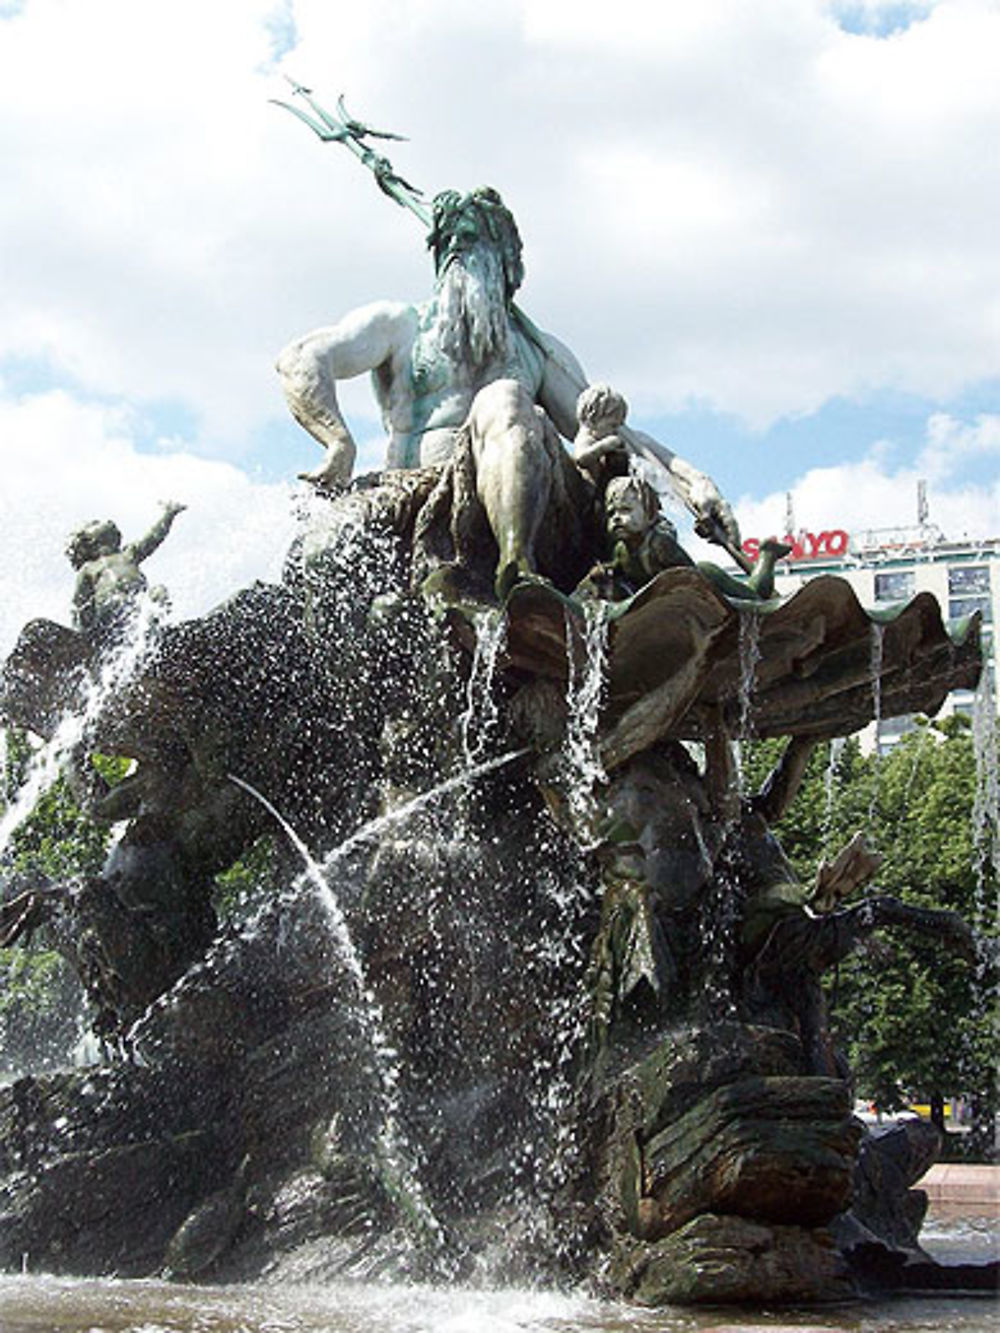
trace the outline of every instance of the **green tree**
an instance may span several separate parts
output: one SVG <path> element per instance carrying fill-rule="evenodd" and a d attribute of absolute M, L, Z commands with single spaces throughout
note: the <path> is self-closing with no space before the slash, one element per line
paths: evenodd
<path fill-rule="evenodd" d="M 972 1097 L 977 1146 L 988 1140 L 997 1105 L 996 1072 L 998 1057 L 995 969 L 986 956 L 976 968 L 927 937 L 897 933 L 878 939 L 844 966 L 835 1020 L 862 1088 L 882 1105 L 893 1109 L 909 1099 L 929 1100 L 940 1120 L 945 1096 L 964 1093 Z M 988 869 L 978 875 L 972 823 L 976 773 L 971 735 L 952 720 L 938 727 L 923 727 L 907 736 L 872 772 L 875 844 L 886 856 L 878 877 L 878 888 L 915 905 L 953 909 L 961 914 L 982 936 L 995 938 L 996 883 Z"/>
<path fill-rule="evenodd" d="M 79 1036 L 82 995 L 77 978 L 41 928 L 33 939 L 0 951 L 0 1063 L 15 1068 L 40 1068 L 64 1060 Z M 21 892 L 97 872 L 105 859 L 108 832 L 83 813 L 62 777 L 40 796 L 28 818 L 15 829 L 0 857 L 0 897 L 6 900 Z M 28 772 L 33 754 L 25 735 L 9 730 L 6 737 L 3 791 L 14 796 Z M 98 761 L 107 780 L 117 779 L 125 771 L 122 761 Z"/>
<path fill-rule="evenodd" d="M 988 870 L 979 874 L 971 824 L 977 776 L 972 741 L 965 719 L 952 717 L 941 723 L 919 726 L 884 757 L 864 756 L 855 740 L 817 748 L 810 761 L 800 793 L 776 831 L 802 880 L 811 882 L 823 857 L 833 855 L 858 828 L 885 857 L 871 890 L 890 894 L 915 905 L 956 910 L 984 936 L 996 936 L 996 883 Z M 884 932 L 868 941 L 828 982 L 833 1035 L 847 1053 L 861 1093 L 891 1111 L 913 1100 L 928 1100 L 941 1118 L 944 1097 L 961 1093 L 972 1097 L 981 1148 L 997 1106 L 996 1070 L 999 1052 L 994 968 L 985 960 L 978 969 L 926 936 Z M 760 782 L 783 745 L 770 740 L 748 748 L 743 762 L 748 789 Z"/>
<path fill-rule="evenodd" d="M 55 949 L 44 925 L 30 938 L 0 952 L 0 1067 L 39 1067 L 63 1061 L 78 1038 L 83 1001 L 82 989 L 68 964 Z M 65 778 L 59 778 L 39 797 L 30 815 L 17 828 L 0 854 L 0 901 L 22 892 L 99 874 L 107 859 L 111 831 L 108 825 L 97 821 L 81 807 Z M 277 861 L 272 837 L 262 837 L 240 860 L 217 878 L 216 903 L 221 916 L 234 921 L 247 917 L 272 885 Z M 25 734 L 8 730 L 0 791 L 13 799 L 30 771 L 33 750 Z M 94 755 L 88 760 L 98 779 L 113 787 L 127 775 L 130 760 L 115 756 Z"/>
<path fill-rule="evenodd" d="M 74 971 L 53 946 L 49 933 L 43 925 L 32 937 L 0 952 L 0 1063 L 15 1068 L 39 1068 L 64 1062 L 80 1035 L 83 993 Z M 60 777 L 38 798 L 29 816 L 16 828 L 0 854 L 0 898 L 5 900 L 24 892 L 99 873 L 107 855 L 110 829 L 91 818 L 78 804 L 65 778 Z M 33 750 L 25 734 L 10 729 L 6 736 L 3 793 L 12 800 L 29 774 Z M 113 785 L 125 775 L 129 762 L 123 758 L 95 755 L 90 761 L 102 781 Z"/>

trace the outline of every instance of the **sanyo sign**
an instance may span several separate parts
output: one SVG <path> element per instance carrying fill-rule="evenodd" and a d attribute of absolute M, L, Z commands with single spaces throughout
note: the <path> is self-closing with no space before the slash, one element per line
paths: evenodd
<path fill-rule="evenodd" d="M 826 557 L 842 557 L 847 554 L 849 545 L 849 534 L 843 530 L 838 529 L 814 533 L 800 530 L 797 536 L 787 535 L 781 539 L 793 548 L 786 559 L 793 561 Z M 759 556 L 761 541 L 757 538 L 746 538 L 742 544 L 742 550 L 754 560 Z"/>

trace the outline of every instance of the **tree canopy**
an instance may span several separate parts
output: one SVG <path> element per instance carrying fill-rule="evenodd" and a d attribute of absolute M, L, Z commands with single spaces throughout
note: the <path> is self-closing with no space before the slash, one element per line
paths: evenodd
<path fill-rule="evenodd" d="M 856 1077 L 858 1093 L 890 1111 L 911 1102 L 963 1094 L 970 1097 L 985 1131 L 997 1107 L 996 1069 L 1000 1053 L 997 1022 L 996 961 L 997 881 L 988 857 L 982 865 L 974 843 L 973 815 L 977 777 L 972 735 L 964 718 L 954 717 L 939 723 L 922 723 L 884 756 L 863 755 L 856 739 L 816 748 L 799 795 L 775 830 L 802 879 L 810 884 L 823 857 L 832 857 L 858 828 L 885 858 L 871 888 L 917 906 L 945 908 L 959 912 L 983 938 L 980 963 L 975 968 L 929 937 L 885 932 L 873 937 L 828 981 L 833 1036 L 844 1049 Z M 781 742 L 762 742 L 750 748 L 743 762 L 748 786 L 761 779 L 781 749 Z"/>

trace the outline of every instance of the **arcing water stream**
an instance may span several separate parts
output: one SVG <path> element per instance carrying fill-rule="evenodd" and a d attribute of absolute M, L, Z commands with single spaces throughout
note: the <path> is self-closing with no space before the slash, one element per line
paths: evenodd
<path fill-rule="evenodd" d="M 302 859 L 304 866 L 302 878 L 312 886 L 322 907 L 342 962 L 346 965 L 355 990 L 355 1001 L 352 1016 L 359 1025 L 364 1043 L 373 1060 L 381 1098 L 381 1124 L 376 1140 L 376 1155 L 380 1162 L 383 1183 L 404 1207 L 404 1215 L 416 1222 L 414 1239 L 423 1247 L 429 1243 L 433 1252 L 438 1255 L 444 1251 L 445 1233 L 426 1200 L 418 1179 L 412 1156 L 399 1122 L 399 1075 L 397 1054 L 387 1039 L 381 1008 L 367 981 L 361 959 L 352 939 L 348 924 L 324 873 L 305 844 L 281 813 L 254 786 L 231 774 L 230 779 L 261 803 L 276 820 Z"/>
<path fill-rule="evenodd" d="M 375 839 L 394 824 L 405 820 L 437 799 L 470 783 L 523 757 L 528 753 L 528 749 L 519 749 L 478 763 L 471 768 L 465 769 L 395 808 L 375 817 L 363 825 L 331 851 L 323 860 L 322 871 L 328 873 L 351 852 L 357 847 Z"/>
<path fill-rule="evenodd" d="M 381 1165 L 381 1180 L 409 1220 L 415 1243 L 424 1255 L 433 1260 L 441 1277 L 450 1276 L 447 1237 L 420 1185 L 415 1157 L 400 1123 L 399 1057 L 387 1037 L 383 1012 L 366 976 L 363 961 L 352 937 L 350 927 L 330 883 L 329 874 L 359 846 L 377 838 L 390 826 L 407 818 L 440 797 L 520 758 L 525 751 L 514 751 L 466 769 L 393 810 L 371 820 L 333 849 L 320 865 L 295 830 L 270 801 L 251 784 L 231 773 L 230 780 L 257 800 L 276 820 L 302 860 L 304 870 L 293 890 L 307 881 L 315 892 L 340 957 L 348 971 L 355 994 L 352 1016 L 357 1023 L 363 1044 L 371 1058 L 379 1086 L 378 1095 L 381 1102 L 381 1124 L 376 1140 L 376 1155 Z"/>

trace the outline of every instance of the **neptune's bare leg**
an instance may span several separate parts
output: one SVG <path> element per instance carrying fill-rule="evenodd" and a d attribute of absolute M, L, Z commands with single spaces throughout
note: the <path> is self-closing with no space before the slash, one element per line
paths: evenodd
<path fill-rule="evenodd" d="M 473 402 L 467 423 L 476 467 L 477 492 L 500 550 L 494 586 L 501 600 L 519 578 L 535 574 L 535 541 L 552 492 L 553 470 L 543 423 L 527 390 L 515 380 L 497 380 L 479 391 Z"/>

